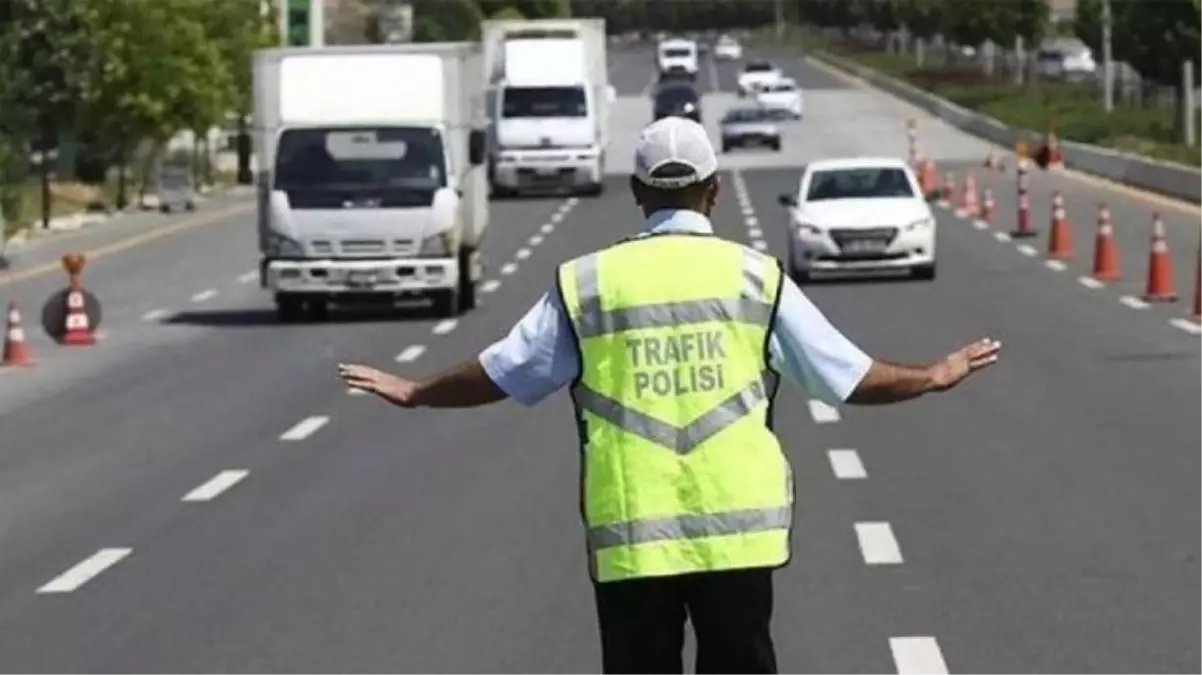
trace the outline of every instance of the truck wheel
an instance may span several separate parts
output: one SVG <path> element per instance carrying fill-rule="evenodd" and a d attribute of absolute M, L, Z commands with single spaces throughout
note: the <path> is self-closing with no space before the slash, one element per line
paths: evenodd
<path fill-rule="evenodd" d="M 318 322 L 322 322 L 328 320 L 329 310 L 329 301 L 323 297 L 315 297 L 309 299 L 306 304 L 308 320 Z"/>
<path fill-rule="evenodd" d="M 433 311 L 436 316 L 443 318 L 454 318 L 462 315 L 462 307 L 460 294 L 458 289 L 436 291 L 432 296 L 433 302 Z"/>
<path fill-rule="evenodd" d="M 583 195 L 594 197 L 602 195 L 604 191 L 604 184 L 600 182 L 593 184 L 586 187 L 583 191 Z"/>
<path fill-rule="evenodd" d="M 474 252 L 471 248 L 462 248 L 459 255 L 459 286 L 457 294 L 460 311 L 469 311 L 476 308 L 476 283 L 472 278 L 472 271 L 471 266 L 473 262 Z"/>
<path fill-rule="evenodd" d="M 277 312 L 277 317 L 281 322 L 290 323 L 296 321 L 302 316 L 304 308 L 303 300 L 299 297 L 291 294 L 276 293 L 274 298 Z"/>

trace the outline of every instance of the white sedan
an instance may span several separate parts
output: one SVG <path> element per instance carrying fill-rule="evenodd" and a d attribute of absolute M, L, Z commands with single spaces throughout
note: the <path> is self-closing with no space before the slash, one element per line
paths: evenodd
<path fill-rule="evenodd" d="M 762 88 L 781 79 L 783 75 L 781 69 L 767 61 L 751 61 L 737 74 L 737 92 L 740 97 L 751 95 Z"/>
<path fill-rule="evenodd" d="M 769 110 L 786 112 L 796 119 L 801 119 L 803 112 L 803 99 L 801 90 L 792 78 L 783 78 L 775 82 L 767 84 L 755 94 L 757 104 L 761 107 Z"/>
<path fill-rule="evenodd" d="M 779 201 L 788 210 L 788 273 L 799 282 L 808 281 L 815 273 L 868 270 L 908 270 L 916 279 L 933 280 L 936 273 L 936 220 L 913 172 L 904 160 L 893 158 L 822 159 L 805 166 L 796 194 L 781 194 Z"/>
<path fill-rule="evenodd" d="M 738 42 L 728 36 L 722 36 L 716 43 L 713 50 L 714 57 L 718 60 L 734 61 L 742 58 L 742 47 Z"/>

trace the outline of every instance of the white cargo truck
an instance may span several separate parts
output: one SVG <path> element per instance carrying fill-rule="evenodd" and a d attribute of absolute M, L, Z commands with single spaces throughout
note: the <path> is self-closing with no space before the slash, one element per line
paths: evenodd
<path fill-rule="evenodd" d="M 609 83 L 604 19 L 549 19 L 545 20 L 485 20 L 482 40 L 485 52 L 485 71 L 489 80 L 490 148 L 489 176 L 494 195 L 505 195 L 529 191 L 564 190 L 595 195 L 603 191 L 608 133 L 609 107 L 616 93 Z"/>
<path fill-rule="evenodd" d="M 280 319 L 289 321 L 305 314 L 322 317 L 331 302 L 394 301 L 405 296 L 429 296 L 438 315 L 453 316 L 474 307 L 476 284 L 482 272 L 478 251 L 488 223 L 487 186 L 484 166 L 487 152 L 480 48 L 474 43 L 421 44 L 269 49 L 255 53 L 253 72 L 253 134 L 258 165 L 257 180 L 261 286 L 272 291 Z"/>

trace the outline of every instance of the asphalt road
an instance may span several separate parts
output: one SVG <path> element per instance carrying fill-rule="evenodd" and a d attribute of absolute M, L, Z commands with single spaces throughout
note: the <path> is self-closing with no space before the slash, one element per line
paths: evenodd
<path fill-rule="evenodd" d="M 533 411 L 511 403 L 466 412 L 400 411 L 346 392 L 334 378 L 337 361 L 366 361 L 420 376 L 459 362 L 498 337 L 552 284 L 556 264 L 637 230 L 639 219 L 618 174 L 599 198 L 495 202 L 487 254 L 491 265 L 481 308 L 453 323 L 412 313 L 391 317 L 337 316 L 326 324 L 276 325 L 267 295 L 242 279 L 257 260 L 248 200 L 233 196 L 212 221 L 98 257 L 84 275 L 110 312 L 102 345 L 69 350 L 38 341 L 35 369 L 0 371 L 0 672 L 590 672 L 598 669 L 599 653 L 577 512 L 577 447 L 566 394 Z M 778 575 L 775 634 L 784 672 L 1106 672 L 1174 672 L 1199 670 L 1199 339 L 1172 321 L 1186 315 L 1184 306 L 1135 308 L 1120 301 L 1133 286 L 1084 287 L 1079 260 L 1055 271 L 986 230 L 941 208 L 938 280 L 815 283 L 806 292 L 845 332 L 875 356 L 922 362 L 987 333 L 1004 341 L 1006 361 L 954 392 L 895 407 L 822 409 L 795 390 L 781 396 L 778 432 L 794 463 L 799 504 L 793 564 Z M 809 91 L 808 114 L 767 169 L 727 159 L 716 223 L 719 234 L 785 254 L 785 232 L 776 194 L 795 189 L 799 165 L 816 157 L 869 152 L 904 153 L 904 107 L 781 53 L 770 53 Z M 650 78 L 649 51 L 615 52 L 611 76 L 621 96 L 614 129 L 638 129 L 650 107 L 638 96 Z M 1056 175 L 1075 219 L 1101 195 L 1133 219 L 1151 209 L 1139 197 Z M 942 166 L 967 168 L 984 146 L 930 123 L 928 142 Z M 0 278 L 0 299 L 36 304 L 62 280 L 52 275 Z M 734 67 L 722 63 L 707 86 L 719 105 L 733 83 Z M 1189 214 L 1168 210 L 1170 236 L 1187 243 Z M 112 247 L 121 234 L 89 234 L 89 248 Z M 1135 276 L 1138 254 L 1125 250 L 1124 264 Z"/>

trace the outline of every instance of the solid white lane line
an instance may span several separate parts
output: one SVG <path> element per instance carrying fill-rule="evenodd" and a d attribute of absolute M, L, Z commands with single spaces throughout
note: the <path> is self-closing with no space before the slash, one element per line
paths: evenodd
<path fill-rule="evenodd" d="M 458 319 L 444 319 L 435 325 L 432 329 L 432 333 L 436 335 L 444 335 L 451 332 L 458 326 Z"/>
<path fill-rule="evenodd" d="M 523 260 L 529 258 L 532 252 L 527 248 L 524 247 L 519 249 L 516 253 L 516 259 Z"/>
<path fill-rule="evenodd" d="M 154 309 L 147 312 L 140 319 L 145 322 L 154 322 L 166 317 L 168 315 L 168 311 L 160 308 L 161 309 Z"/>
<path fill-rule="evenodd" d="M 1046 260 L 1043 264 L 1050 270 L 1059 272 L 1067 270 L 1067 265 L 1063 261 L 1057 260 Z"/>
<path fill-rule="evenodd" d="M 757 239 L 752 242 L 752 247 L 756 249 L 757 251 L 764 252 L 768 250 L 767 244 L 763 240 Z"/>
<path fill-rule="evenodd" d="M 502 275 L 512 275 L 517 269 L 517 265 L 513 263 L 506 263 L 501 267 L 500 271 Z"/>
<path fill-rule="evenodd" d="M 280 436 L 280 441 L 300 441 L 306 439 L 328 423 L 330 417 L 326 416 L 311 416 L 302 420 Z"/>
<path fill-rule="evenodd" d="M 994 238 L 1001 242 L 1007 242 L 1011 240 L 1011 236 L 1009 233 L 998 231 L 993 234 Z"/>
<path fill-rule="evenodd" d="M 552 223 L 545 223 L 540 227 L 540 231 L 545 235 L 550 234 L 554 231 L 555 227 Z"/>
<path fill-rule="evenodd" d="M 890 638 L 890 647 L 897 671 L 901 675 L 946 675 L 948 670 L 940 648 L 935 638 L 926 636 L 916 636 L 914 637 L 896 637 Z"/>
<path fill-rule="evenodd" d="M 1035 256 L 1039 253 L 1033 246 L 1022 244 L 1017 247 L 1017 251 L 1026 256 L 1031 257 Z"/>
<path fill-rule="evenodd" d="M 98 551 L 88 558 L 82 561 L 38 589 L 37 593 L 68 593 L 77 589 L 133 552 L 131 548 L 105 548 Z"/>
<path fill-rule="evenodd" d="M 1202 327 L 1199 323 L 1182 318 L 1173 318 L 1168 322 L 1173 326 L 1188 333 L 1195 335 L 1202 335 Z"/>
<path fill-rule="evenodd" d="M 834 476 L 842 480 L 863 479 L 867 477 L 866 471 L 857 452 L 851 449 L 834 449 L 827 452 Z"/>
<path fill-rule="evenodd" d="M 543 241 L 543 237 L 540 235 L 533 235 L 528 239 L 530 246 L 536 246 L 540 245 Z"/>
<path fill-rule="evenodd" d="M 424 352 L 426 348 L 422 345 L 412 345 L 407 347 L 398 354 L 395 359 L 398 362 L 402 363 L 416 361 Z"/>
<path fill-rule="evenodd" d="M 900 548 L 888 522 L 861 522 L 854 525 L 862 555 L 866 564 L 901 564 L 903 560 Z"/>
<path fill-rule="evenodd" d="M 978 219 L 973 221 L 973 225 L 976 229 L 981 230 L 985 230 L 989 228 L 989 223 L 983 220 Z"/>
<path fill-rule="evenodd" d="M 219 292 L 215 289 L 206 289 L 195 294 L 191 297 L 191 301 L 195 303 L 202 303 L 216 296 Z"/>
<path fill-rule="evenodd" d="M 226 470 L 218 473 L 212 478 L 194 489 L 184 496 L 181 501 L 188 502 L 210 501 L 243 479 L 250 473 L 246 470 Z"/>
<path fill-rule="evenodd" d="M 748 235 L 753 238 L 762 238 L 763 234 L 762 230 L 757 227 L 751 227 L 748 231 Z"/>
<path fill-rule="evenodd" d="M 1140 309 L 1146 309 L 1149 305 L 1141 299 L 1128 295 L 1124 295 L 1119 298 L 1120 303 L 1130 308 L 1139 310 Z"/>
<path fill-rule="evenodd" d="M 1104 283 L 1091 277 L 1085 276 L 1078 277 L 1078 283 L 1087 288 L 1094 289 L 1098 289 L 1104 287 Z"/>
<path fill-rule="evenodd" d="M 840 421 L 841 417 L 838 409 L 825 403 L 825 402 L 815 399 L 810 399 L 808 403 L 810 414 L 816 423 L 830 423 Z"/>
<path fill-rule="evenodd" d="M 259 271 L 251 271 L 241 275 L 237 278 L 237 282 L 241 284 L 249 283 L 259 278 Z"/>
<path fill-rule="evenodd" d="M 491 279 L 493 280 L 488 280 L 483 283 L 480 288 L 481 292 L 486 293 L 492 293 L 500 287 L 501 283 L 499 280 Z"/>

